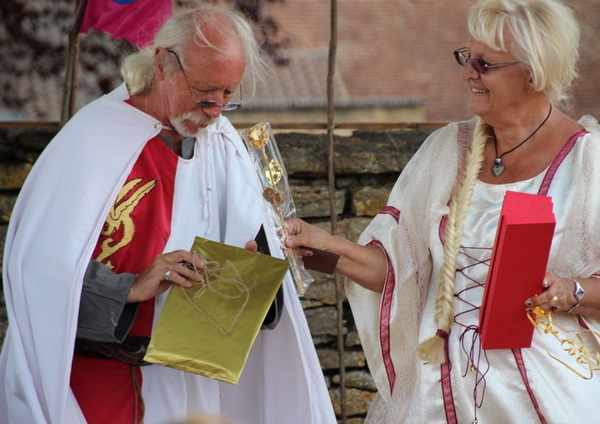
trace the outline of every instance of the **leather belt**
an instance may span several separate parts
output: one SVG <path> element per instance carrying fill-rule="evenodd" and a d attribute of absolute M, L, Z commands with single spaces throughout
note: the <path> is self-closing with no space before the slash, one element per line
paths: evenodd
<path fill-rule="evenodd" d="M 75 354 L 99 358 L 110 359 L 115 359 L 127 364 L 141 366 L 151 364 L 143 360 L 146 353 L 150 338 L 137 336 L 129 336 L 121 343 L 101 342 L 82 339 L 76 339 L 75 344 Z"/>

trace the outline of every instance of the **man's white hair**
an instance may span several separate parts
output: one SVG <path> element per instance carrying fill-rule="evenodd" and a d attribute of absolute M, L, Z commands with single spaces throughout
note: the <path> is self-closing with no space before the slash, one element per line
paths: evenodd
<path fill-rule="evenodd" d="M 223 33 L 234 31 L 240 42 L 245 56 L 245 73 L 254 81 L 259 77 L 265 65 L 260 56 L 260 50 L 251 25 L 242 15 L 231 9 L 212 6 L 202 6 L 176 15 L 167 20 L 156 36 L 152 46 L 131 54 L 123 59 L 121 65 L 121 73 L 131 95 L 140 94 L 150 89 L 155 78 L 154 65 L 155 48 L 163 48 L 175 51 L 179 56 L 183 65 L 185 64 L 185 47 L 192 42 L 201 43 L 219 51 L 218 47 L 209 42 L 205 35 L 205 31 L 207 27 L 218 30 Z M 176 71 L 177 62 L 169 61 L 164 63 L 166 71 Z"/>

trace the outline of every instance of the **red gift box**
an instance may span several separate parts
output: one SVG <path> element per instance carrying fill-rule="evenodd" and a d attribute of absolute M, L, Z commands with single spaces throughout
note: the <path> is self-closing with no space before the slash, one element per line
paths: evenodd
<path fill-rule="evenodd" d="M 546 196 L 507 191 L 503 203 L 485 287 L 482 305 L 480 311 L 480 333 L 483 349 L 506 349 L 530 347 L 534 328 L 528 318 L 524 304 L 525 300 L 541 292 L 543 279 L 546 271 L 555 226 L 552 199 Z"/>

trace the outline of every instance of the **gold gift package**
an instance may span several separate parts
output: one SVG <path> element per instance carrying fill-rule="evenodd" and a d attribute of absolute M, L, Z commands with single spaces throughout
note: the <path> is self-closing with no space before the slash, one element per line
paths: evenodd
<path fill-rule="evenodd" d="M 204 268 L 196 270 L 202 278 L 189 288 L 174 286 L 171 290 L 153 333 L 144 361 L 202 375 L 228 383 L 237 384 L 253 344 L 284 277 L 289 267 L 288 261 L 259 253 L 197 237 L 190 251 L 203 258 Z"/>

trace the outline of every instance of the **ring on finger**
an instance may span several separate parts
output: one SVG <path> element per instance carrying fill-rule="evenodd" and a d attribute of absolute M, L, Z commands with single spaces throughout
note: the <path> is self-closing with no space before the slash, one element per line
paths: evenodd
<path fill-rule="evenodd" d="M 560 299 L 559 297 L 555 295 L 551 300 L 552 303 L 557 303 Z"/>
<path fill-rule="evenodd" d="M 170 280 L 171 272 L 172 272 L 171 270 L 167 270 L 164 275 L 164 280 L 168 281 Z"/>

